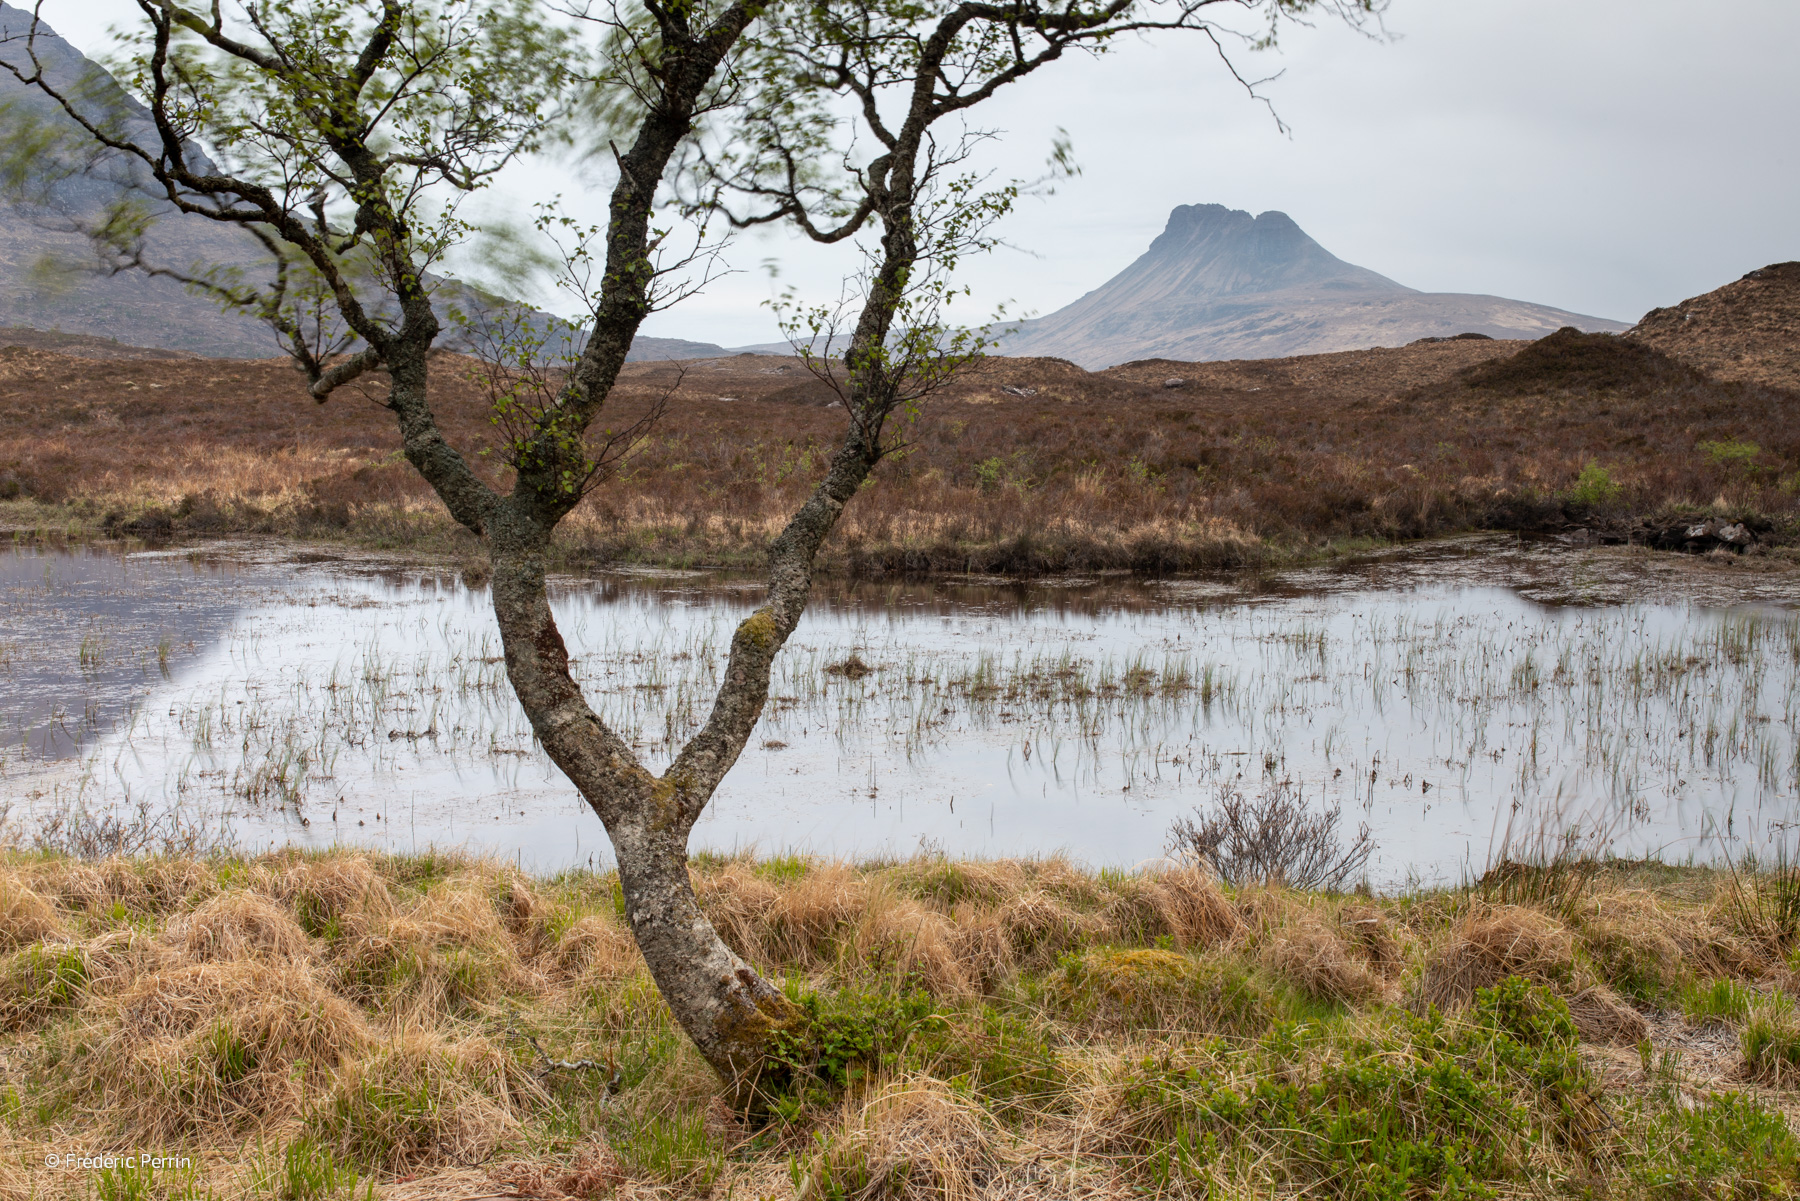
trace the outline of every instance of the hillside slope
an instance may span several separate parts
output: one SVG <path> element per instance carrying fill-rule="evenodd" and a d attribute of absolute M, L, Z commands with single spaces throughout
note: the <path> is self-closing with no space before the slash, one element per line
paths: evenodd
<path fill-rule="evenodd" d="M 1775 264 L 1753 271 L 1723 287 L 1669 307 L 1651 310 L 1627 336 L 1691 364 L 1716 378 L 1800 389 L 1800 261 Z"/>

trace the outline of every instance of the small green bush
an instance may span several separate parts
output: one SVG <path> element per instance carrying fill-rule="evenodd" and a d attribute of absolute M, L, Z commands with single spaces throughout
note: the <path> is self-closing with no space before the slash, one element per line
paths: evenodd
<path fill-rule="evenodd" d="M 1615 500 L 1621 495 L 1622 489 L 1613 479 L 1608 471 L 1596 461 L 1589 461 L 1581 472 L 1569 494 L 1569 500 L 1576 504 L 1591 507 L 1602 506 Z"/>
<path fill-rule="evenodd" d="M 1757 443 L 1745 440 L 1727 439 L 1712 441 L 1704 440 L 1698 443 L 1696 449 L 1707 456 L 1715 466 L 1727 468 L 1747 468 L 1761 451 Z"/>
<path fill-rule="evenodd" d="M 1681 1198 L 1750 1197 L 1791 1197 L 1800 1174 L 1800 1144 L 1780 1113 L 1735 1090 L 1709 1095 L 1703 1104 L 1691 1107 L 1678 1102 L 1671 1091 L 1646 1141 L 1647 1154 L 1633 1173 L 1653 1188 L 1652 1196 Z"/>
<path fill-rule="evenodd" d="M 781 1113 L 786 1107 L 781 1102 L 826 1103 L 864 1080 L 871 1072 L 891 1062 L 919 1026 L 934 1014 L 931 996 L 919 989 L 900 993 L 846 989 L 825 995 L 790 984 L 788 994 L 799 1010 L 799 1017 L 775 1033 L 760 1088 Z"/>

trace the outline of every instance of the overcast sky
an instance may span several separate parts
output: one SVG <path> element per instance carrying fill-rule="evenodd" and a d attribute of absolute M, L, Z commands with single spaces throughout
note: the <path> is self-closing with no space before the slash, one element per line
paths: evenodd
<path fill-rule="evenodd" d="M 1223 73 L 1207 44 L 1189 36 L 1123 45 L 1099 59 L 1058 62 L 985 111 L 981 124 L 1004 132 L 988 163 L 1005 174 L 1039 173 L 1058 126 L 1068 130 L 1083 173 L 1046 198 L 1027 200 L 1003 230 L 1015 246 L 967 269 L 980 313 L 1004 302 L 1011 313 L 1049 313 L 1099 285 L 1141 253 L 1177 204 L 1220 203 L 1254 212 L 1282 209 L 1334 254 L 1423 290 L 1491 293 L 1627 321 L 1768 264 L 1800 257 L 1800 0 L 1394 0 L 1386 21 L 1392 40 L 1372 40 L 1331 24 L 1288 34 L 1279 50 L 1248 57 L 1246 70 L 1284 76 L 1264 88 L 1292 130 L 1288 136 Z M 778 336 L 765 302 L 777 288 L 761 264 L 777 260 L 785 283 L 820 301 L 835 296 L 845 257 L 766 234 L 736 243 L 726 255 L 737 272 L 647 324 L 644 332 L 738 345 Z M 84 51 L 103 48 L 106 26 L 136 11 L 128 0 L 46 0 L 45 18 Z M 597 189 L 549 164 L 534 164 L 508 186 L 512 198 L 560 193 L 601 214 Z"/>

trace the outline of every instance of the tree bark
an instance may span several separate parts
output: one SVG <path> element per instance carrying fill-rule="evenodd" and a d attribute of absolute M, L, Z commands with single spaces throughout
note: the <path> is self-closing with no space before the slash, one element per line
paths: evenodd
<path fill-rule="evenodd" d="M 510 680 L 542 746 L 602 820 L 614 850 L 629 923 L 648 967 L 675 1018 L 742 1108 L 754 1107 L 771 1035 L 798 1015 L 786 996 L 725 944 L 698 904 L 688 872 L 688 840 L 692 827 L 746 743 L 766 704 L 773 661 L 805 611 L 815 553 L 876 460 L 861 437 L 847 436 L 826 477 L 777 540 L 771 553 L 768 600 L 735 630 L 722 686 L 707 720 L 660 778 L 642 766 L 628 744 L 594 714 L 571 675 L 566 647 L 548 604 L 545 563 L 553 517 L 534 515 L 517 495 L 498 499 L 484 521 L 492 555 L 492 595 Z"/>

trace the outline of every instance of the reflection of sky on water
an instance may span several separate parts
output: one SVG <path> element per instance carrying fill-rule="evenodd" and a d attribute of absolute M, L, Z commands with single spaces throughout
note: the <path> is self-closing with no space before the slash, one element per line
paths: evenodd
<path fill-rule="evenodd" d="M 1497 586 L 1506 564 L 1426 552 L 1358 570 L 1156 584 L 1079 581 L 1035 586 L 900 584 L 826 591 L 779 660 L 769 712 L 695 833 L 695 846 L 863 856 L 912 853 L 924 841 L 956 854 L 1068 853 L 1092 863 L 1132 863 L 1158 854 L 1171 817 L 1234 786 L 1252 794 L 1285 779 L 1374 829 L 1378 883 L 1454 878 L 1484 862 L 1498 833 L 1581 820 L 1610 834 L 1617 849 L 1709 856 L 1718 833 L 1758 837 L 1795 816 L 1800 629 L 1788 610 L 1703 608 L 1682 603 L 1554 605 L 1530 597 L 1618 596 L 1617 580 L 1583 583 L 1571 560 L 1538 554 L 1511 564 L 1517 588 Z M 144 805 L 230 826 L 247 846 L 358 840 L 399 849 L 465 843 L 544 868 L 607 858 L 604 831 L 534 744 L 505 680 L 486 594 L 424 572 L 321 565 L 254 566 L 179 560 L 111 563 L 55 593 L 62 628 L 79 628 L 78 610 L 142 631 L 189 631 L 165 682 L 155 661 L 111 664 L 99 675 L 34 667 L 30 694 L 9 692 L 10 714 L 55 697 L 101 697 L 110 716 L 141 697 L 128 724 L 105 719 L 76 767 L 12 762 L 0 788 L 42 794 L 36 804 Z M 563 584 L 555 606 L 589 700 L 659 768 L 707 709 L 730 631 L 759 597 L 756 588 L 697 577 L 650 576 Z M 93 560 L 8 559 L 6 581 Z M 824 670 L 853 650 L 877 670 L 856 680 Z"/>
<path fill-rule="evenodd" d="M 123 553 L 92 548 L 50 549 L 19 547 L 0 553 L 0 770 L 23 761 L 69 758 L 110 728 L 199 649 L 224 636 L 241 606 L 281 581 L 283 576 L 236 560 L 194 560 L 185 552 Z"/>

